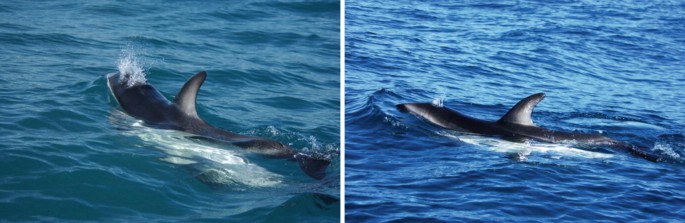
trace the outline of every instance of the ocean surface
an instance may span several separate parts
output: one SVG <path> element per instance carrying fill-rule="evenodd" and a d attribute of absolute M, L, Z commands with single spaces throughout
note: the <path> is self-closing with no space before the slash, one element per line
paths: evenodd
<path fill-rule="evenodd" d="M 189 222 L 203 221 L 234 222 L 338 222 L 340 217 L 340 10 L 339 1 L 312 1 L 290 2 L 256 1 L 40 1 L 0 1 L 0 171 L 0 221 Z M 198 96 L 198 113 L 207 123 L 241 134 L 272 138 L 305 153 L 324 153 L 333 160 L 324 180 L 315 180 L 305 175 L 295 162 L 267 158 L 247 153 L 235 147 L 198 140 L 182 132 L 149 128 L 123 113 L 107 88 L 106 74 L 121 71 L 136 72 L 171 100 L 189 77 L 203 69 L 209 74 Z"/>
<path fill-rule="evenodd" d="M 681 1 L 463 1 L 397 2 L 346 0 L 346 71 L 345 194 L 346 221 L 353 222 L 685 222 L 685 49 L 685 3 Z M 651 162 L 624 151 L 610 148 L 584 149 L 573 146 L 539 143 L 516 143 L 496 138 L 472 135 L 440 128 L 416 117 L 396 111 L 395 104 L 415 102 L 434 102 L 480 119 L 497 120 L 522 98 L 543 91 L 547 96 L 533 111 L 533 120 L 538 125 L 557 130 L 602 134 L 638 146 L 663 157 L 660 162 Z"/>

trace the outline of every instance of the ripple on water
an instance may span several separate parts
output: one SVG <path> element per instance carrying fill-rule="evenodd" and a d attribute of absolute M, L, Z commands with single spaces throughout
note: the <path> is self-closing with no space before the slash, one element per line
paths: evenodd
<path fill-rule="evenodd" d="M 637 219 L 649 221 L 670 221 L 684 217 L 678 212 L 685 196 L 678 188 L 683 176 L 678 159 L 653 163 L 620 151 L 603 148 L 599 150 L 553 147 L 546 145 L 513 143 L 441 129 L 413 116 L 398 112 L 394 106 L 400 103 L 442 101 L 444 106 L 480 118 L 496 120 L 520 99 L 533 93 L 544 92 L 549 96 L 536 107 L 533 117 L 538 125 L 557 130 L 600 133 L 663 154 L 675 152 L 671 157 L 682 156 L 682 123 L 685 117 L 675 107 L 681 107 L 674 95 L 684 96 L 680 89 L 683 66 L 671 63 L 676 53 L 685 51 L 675 36 L 682 28 L 673 24 L 683 7 L 629 2 L 620 4 L 563 2 L 545 5 L 527 2 L 487 4 L 477 3 L 438 3 L 388 4 L 378 1 L 346 1 L 346 219 L 353 221 L 431 221 L 440 222 L 469 221 L 633 221 Z"/>
<path fill-rule="evenodd" d="M 339 200 L 318 198 L 318 194 L 339 199 L 339 167 L 329 167 L 328 177 L 320 182 L 307 177 L 295 163 L 242 154 L 235 155 L 247 159 L 250 170 L 226 167 L 215 179 L 230 176 L 225 169 L 240 174 L 218 184 L 208 184 L 201 181 L 202 170 L 223 165 L 213 159 L 234 151 L 229 148 L 203 144 L 207 142 L 179 137 L 171 139 L 146 141 L 143 133 L 131 127 L 131 118 L 122 114 L 107 88 L 106 74 L 118 72 L 134 74 L 132 84 L 150 82 L 171 100 L 190 75 L 205 69 L 209 75 L 200 92 L 198 104 L 199 112 L 207 122 L 238 133 L 254 133 L 259 136 L 273 138 L 304 152 L 318 152 L 330 155 L 334 165 L 339 164 L 339 26 L 338 2 L 278 3 L 248 1 L 231 3 L 207 2 L 140 2 L 136 3 L 88 2 L 0 3 L 0 11 L 9 19 L 0 23 L 0 45 L 4 46 L 0 60 L 0 117 L 0 197 L 0 219 L 7 221 L 93 221 L 112 220 L 137 222 L 152 218 L 164 221 L 195 221 L 200 220 L 252 222 L 279 217 L 300 222 L 337 222 L 339 218 Z M 259 187 L 225 182 L 255 180 L 262 169 L 283 178 L 277 186 Z M 184 144 L 188 157 L 181 157 L 196 163 L 164 162 L 171 156 L 168 152 Z M 163 131 L 162 136 L 174 136 Z"/>

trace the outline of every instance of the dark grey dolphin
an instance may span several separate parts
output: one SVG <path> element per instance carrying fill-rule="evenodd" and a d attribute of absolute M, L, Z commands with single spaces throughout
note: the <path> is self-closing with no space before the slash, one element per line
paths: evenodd
<path fill-rule="evenodd" d="M 501 136 L 507 138 L 511 137 L 516 138 L 532 139 L 543 142 L 556 143 L 569 143 L 585 145 L 604 145 L 618 148 L 626 150 L 633 154 L 644 158 L 651 161 L 657 161 L 659 157 L 640 149 L 635 146 L 618 141 L 602 135 L 573 132 L 565 132 L 552 130 L 541 127 L 534 124 L 531 118 L 532 111 L 537 104 L 545 97 L 545 93 L 538 93 L 525 98 L 519 102 L 497 121 L 490 121 L 482 120 L 470 117 L 445 107 L 433 105 L 432 103 L 416 103 L 400 104 L 396 105 L 397 109 L 402 112 L 408 112 L 419 116 L 438 126 L 449 129 L 472 132 L 477 134 Z"/>
<path fill-rule="evenodd" d="M 152 86 L 147 83 L 135 83 L 130 87 L 129 82 L 130 75 L 112 74 L 107 77 L 109 88 L 123 110 L 129 115 L 142 121 L 146 124 L 153 127 L 178 130 L 188 132 L 206 138 L 230 143 L 253 152 L 276 158 L 281 158 L 296 161 L 300 164 L 300 168 L 309 176 L 316 179 L 324 179 L 326 167 L 330 164 L 330 160 L 300 153 L 287 146 L 276 141 L 264 138 L 241 135 L 209 125 L 199 117 L 196 111 L 196 97 L 200 87 L 206 79 L 206 72 L 202 71 L 190 78 L 181 89 L 173 102 L 168 100 Z"/>

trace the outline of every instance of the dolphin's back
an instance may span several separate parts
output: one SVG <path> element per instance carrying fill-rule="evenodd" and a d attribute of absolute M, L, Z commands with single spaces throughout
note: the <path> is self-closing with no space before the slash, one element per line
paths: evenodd
<path fill-rule="evenodd" d="M 113 94 L 124 111 L 128 114 L 148 124 L 164 124 L 169 122 L 167 115 L 171 106 L 170 102 L 158 91 L 155 88 L 148 84 L 142 84 L 129 87 L 124 83 L 120 83 L 118 79 L 118 75 L 113 75 L 108 78 L 108 84 Z"/>
<path fill-rule="evenodd" d="M 498 134 L 495 124 L 496 123 L 475 119 L 448 108 L 437 106 L 430 103 L 408 103 L 406 104 L 399 104 L 395 106 L 402 112 L 415 114 L 435 124 L 444 128 L 456 130 L 464 130 L 482 134 Z"/>
<path fill-rule="evenodd" d="M 168 100 L 161 95 L 156 89 L 149 85 L 142 85 L 130 88 L 124 91 L 120 101 L 123 109 L 132 116 L 150 124 L 160 124 L 168 122 L 168 118 L 166 115 L 170 105 Z"/>

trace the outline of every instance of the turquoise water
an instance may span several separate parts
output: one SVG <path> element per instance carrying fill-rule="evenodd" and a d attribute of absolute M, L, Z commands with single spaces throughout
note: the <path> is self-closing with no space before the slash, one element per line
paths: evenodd
<path fill-rule="evenodd" d="M 685 103 L 685 6 L 684 2 L 602 1 L 442 1 L 414 2 L 358 1 L 346 1 L 346 73 L 345 194 L 346 220 L 350 222 L 683 222 L 685 218 Z M 547 96 L 534 110 L 533 119 L 536 124 L 552 129 L 600 134 L 639 146 L 667 158 L 656 164 L 618 149 L 589 150 L 566 145 L 516 143 L 492 137 L 475 136 L 440 128 L 416 117 L 396 111 L 395 104 L 417 102 L 436 102 L 470 116 L 487 120 L 497 120 L 522 98 L 543 91 Z"/>
<path fill-rule="evenodd" d="M 0 7 L 0 117 L 0 219 L 11 221 L 137 221 L 338 222 L 340 205 L 339 78 L 339 1 L 294 2 L 256 1 L 226 2 L 219 1 L 125 2 L 45 2 L 3 1 Z M 270 159 L 243 152 L 233 147 L 196 140 L 180 132 L 148 128 L 121 112 L 107 88 L 105 75 L 119 70 L 119 66 L 141 69 L 147 81 L 171 99 L 191 75 L 206 70 L 209 75 L 198 96 L 198 113 L 208 123 L 237 133 L 272 138 L 304 152 L 327 153 L 333 161 L 325 179 L 318 181 L 307 177 L 294 162 Z M 125 65 L 125 61 L 138 63 Z"/>

